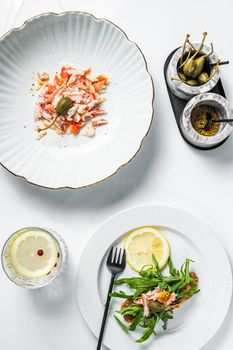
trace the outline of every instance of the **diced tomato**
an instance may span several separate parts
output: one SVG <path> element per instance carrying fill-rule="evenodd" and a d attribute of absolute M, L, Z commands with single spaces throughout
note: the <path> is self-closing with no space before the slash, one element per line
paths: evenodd
<path fill-rule="evenodd" d="M 78 134 L 78 133 L 80 130 L 82 126 L 82 123 L 72 123 L 70 126 L 71 133 L 75 135 Z"/>
<path fill-rule="evenodd" d="M 106 83 L 108 79 L 102 74 L 101 74 L 95 78 L 99 81 L 103 81 L 103 79 Z"/>
<path fill-rule="evenodd" d="M 49 94 L 50 94 L 55 91 L 56 87 L 53 85 L 48 85 L 47 92 Z"/>
<path fill-rule="evenodd" d="M 89 88 L 90 94 L 90 96 L 92 100 L 95 100 L 96 98 L 96 93 L 90 91 L 90 90 Z"/>
<path fill-rule="evenodd" d="M 61 81 L 59 77 L 56 75 L 55 74 L 54 80 L 54 84 L 58 86 L 61 85 Z"/>
<path fill-rule="evenodd" d="M 91 67 L 89 68 L 86 70 L 85 69 L 84 76 L 85 76 L 89 75 L 92 71 L 92 68 Z"/>
<path fill-rule="evenodd" d="M 67 72 L 68 69 L 71 69 L 71 67 L 66 68 L 68 67 L 62 67 L 61 72 L 61 77 L 63 80 L 68 78 L 69 76 L 69 74 Z"/>

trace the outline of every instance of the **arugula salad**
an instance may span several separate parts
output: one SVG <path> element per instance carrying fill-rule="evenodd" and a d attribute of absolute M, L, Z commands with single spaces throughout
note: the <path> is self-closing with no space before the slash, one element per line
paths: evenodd
<path fill-rule="evenodd" d="M 153 265 L 144 266 L 139 273 L 139 277 L 126 278 L 122 278 L 115 281 L 115 286 L 126 285 L 133 290 L 133 294 L 127 294 L 123 291 L 110 293 L 112 297 L 125 299 L 121 306 L 121 309 L 116 311 L 115 319 L 125 333 L 134 332 L 137 328 L 141 328 L 143 332 L 142 336 L 135 342 L 142 343 L 150 338 L 153 333 L 156 337 L 156 327 L 161 321 L 163 330 L 166 330 L 168 321 L 173 318 L 173 313 L 174 309 L 178 308 L 193 296 L 199 292 L 198 285 L 198 277 L 194 272 L 190 271 L 190 264 L 192 260 L 188 259 L 183 263 L 179 270 L 175 269 L 171 258 L 168 259 L 169 275 L 164 275 L 161 270 L 157 261 L 154 255 L 152 256 Z"/>

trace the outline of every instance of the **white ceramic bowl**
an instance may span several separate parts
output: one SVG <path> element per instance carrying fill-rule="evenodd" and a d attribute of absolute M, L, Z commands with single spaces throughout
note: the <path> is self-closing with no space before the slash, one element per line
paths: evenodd
<path fill-rule="evenodd" d="M 233 123 L 221 123 L 219 130 L 216 135 L 212 136 L 204 136 L 195 131 L 192 125 L 191 120 L 191 114 L 193 109 L 198 106 L 203 105 L 209 105 L 217 109 L 220 117 L 220 119 L 231 119 L 233 114 L 232 109 L 228 100 L 222 96 L 218 94 L 212 93 L 203 93 L 205 94 L 200 94 L 192 98 L 187 104 L 182 114 L 181 119 L 181 127 L 182 131 L 187 139 L 195 146 L 205 149 L 206 148 L 212 148 L 222 143 L 231 133 L 233 129 Z"/>
<path fill-rule="evenodd" d="M 199 94 L 204 93 L 211 91 L 218 82 L 220 75 L 220 68 L 216 73 L 208 82 L 200 86 L 191 86 L 181 81 L 175 80 L 171 80 L 171 76 L 179 80 L 179 76 L 177 70 L 178 63 L 181 57 L 182 47 L 176 50 L 172 57 L 167 70 L 167 81 L 170 88 L 175 95 L 179 98 L 189 100 L 193 97 Z M 215 51 L 208 58 L 209 63 L 216 63 L 219 59 Z M 204 44 L 201 51 L 204 54 L 210 53 L 211 47 Z M 193 45 L 197 50 L 201 43 L 194 43 Z M 212 66 L 210 75 L 214 70 L 214 66 Z M 187 52 L 188 48 L 184 51 Z"/>
<path fill-rule="evenodd" d="M 122 166 L 128 163 L 135 155 L 140 148 L 142 141 L 148 132 L 152 121 L 153 109 L 153 84 L 142 53 L 135 43 L 131 42 L 120 28 L 105 19 L 98 19 L 88 13 L 72 12 L 67 12 L 60 14 L 47 13 L 35 17 L 29 20 L 20 28 L 11 30 L 0 41 L 0 161 L 2 165 L 14 174 L 25 178 L 28 182 L 52 189 L 65 188 L 80 188 L 94 184 L 113 175 Z M 110 81 L 107 91 L 107 100 L 104 107 L 107 111 L 108 126 L 98 127 L 95 137 L 91 138 L 69 135 L 62 137 L 53 132 L 38 141 L 35 137 L 33 115 L 34 104 L 36 100 L 30 92 L 33 74 L 38 71 L 55 72 L 65 63 L 84 68 L 93 67 L 94 73 L 98 74 L 102 73 L 109 77 Z"/>

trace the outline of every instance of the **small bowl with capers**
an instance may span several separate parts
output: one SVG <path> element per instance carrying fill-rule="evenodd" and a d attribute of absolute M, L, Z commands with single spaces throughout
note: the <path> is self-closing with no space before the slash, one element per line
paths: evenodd
<path fill-rule="evenodd" d="M 220 61 L 213 47 L 213 44 L 208 45 L 204 45 L 204 43 L 207 33 L 204 31 L 202 41 L 199 43 L 191 43 L 189 34 L 187 34 L 183 46 L 176 50 L 172 57 L 167 70 L 167 81 L 170 88 L 176 96 L 182 99 L 188 100 L 199 94 L 208 92 L 213 89 L 219 80 L 220 74 L 219 65 Z"/>

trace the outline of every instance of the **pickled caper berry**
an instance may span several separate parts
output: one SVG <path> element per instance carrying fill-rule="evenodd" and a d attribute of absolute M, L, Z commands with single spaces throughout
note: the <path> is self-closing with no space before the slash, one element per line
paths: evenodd
<path fill-rule="evenodd" d="M 180 79 L 184 82 L 188 81 L 187 80 L 186 76 L 181 72 L 178 73 Z"/>
<path fill-rule="evenodd" d="M 56 108 L 56 112 L 58 116 L 60 116 L 65 115 L 72 106 L 72 100 L 68 97 L 64 97 L 60 99 L 57 104 Z"/>
<path fill-rule="evenodd" d="M 186 84 L 190 85 L 191 86 L 198 86 L 198 84 L 197 80 L 193 79 L 188 79 L 190 80 L 187 80 Z"/>
<path fill-rule="evenodd" d="M 200 85 L 202 85 L 208 82 L 209 80 L 209 76 L 206 72 L 202 72 L 198 77 L 198 81 Z"/>

